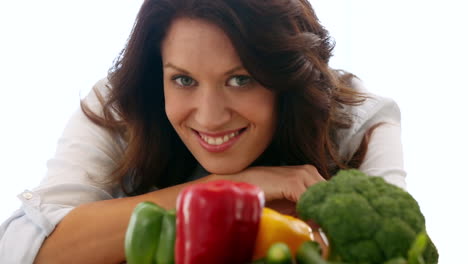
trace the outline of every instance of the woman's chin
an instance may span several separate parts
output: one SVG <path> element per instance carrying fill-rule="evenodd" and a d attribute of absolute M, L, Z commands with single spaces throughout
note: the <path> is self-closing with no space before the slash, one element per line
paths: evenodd
<path fill-rule="evenodd" d="M 228 165 L 216 164 L 202 164 L 202 165 L 205 170 L 211 174 L 224 175 L 230 175 L 238 173 L 244 170 L 248 166 L 232 166 L 232 164 Z"/>

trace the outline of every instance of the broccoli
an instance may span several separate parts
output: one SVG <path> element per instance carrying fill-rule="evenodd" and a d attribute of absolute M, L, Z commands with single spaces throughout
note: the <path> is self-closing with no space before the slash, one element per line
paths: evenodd
<path fill-rule="evenodd" d="M 402 257 L 406 258 L 413 242 L 418 234 L 425 231 L 425 220 L 415 199 L 408 193 L 396 186 L 386 183 L 381 177 L 370 177 L 358 170 L 340 170 L 330 181 L 318 183 L 310 187 L 300 198 L 297 204 L 297 212 L 303 220 L 312 220 L 322 228 L 328 238 L 330 249 L 330 261 L 342 261 L 355 264 L 359 263 L 380 264 L 392 259 Z M 428 244 L 423 254 L 423 258 L 427 264 L 435 264 L 438 260 L 438 251 L 428 237 Z"/>

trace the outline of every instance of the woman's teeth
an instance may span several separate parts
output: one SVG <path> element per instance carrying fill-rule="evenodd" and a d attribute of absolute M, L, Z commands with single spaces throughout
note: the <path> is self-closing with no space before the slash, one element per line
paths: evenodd
<path fill-rule="evenodd" d="M 228 141 L 239 134 L 239 131 L 238 131 L 225 135 L 222 137 L 212 137 L 200 134 L 200 137 L 207 143 L 211 145 L 220 145 Z"/>

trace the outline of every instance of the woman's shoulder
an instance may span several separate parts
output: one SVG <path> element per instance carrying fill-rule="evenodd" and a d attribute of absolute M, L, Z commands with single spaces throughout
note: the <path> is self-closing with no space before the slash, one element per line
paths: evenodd
<path fill-rule="evenodd" d="M 102 78 L 95 83 L 85 97 L 82 98 L 82 107 L 79 107 L 69 119 L 68 124 L 63 133 L 63 135 L 71 138 L 87 138 L 89 144 L 99 144 L 102 146 L 106 146 L 121 149 L 125 148 L 126 142 L 121 135 L 93 121 L 88 115 L 89 114 L 98 118 L 105 118 L 104 111 L 105 104 L 108 100 L 111 92 L 111 87 L 107 78 Z M 117 115 L 111 109 L 111 113 L 116 120 L 119 120 Z"/>
<path fill-rule="evenodd" d="M 347 158 L 356 151 L 366 131 L 373 126 L 380 123 L 390 123 L 399 125 L 401 120 L 401 114 L 398 104 L 391 98 L 375 94 L 370 91 L 361 80 L 357 78 L 353 78 L 352 83 L 352 87 L 357 91 L 364 94 L 366 98 L 362 104 L 352 106 L 348 105 L 344 106 L 346 112 L 349 116 L 351 121 L 350 127 L 345 129 L 338 129 L 336 134 L 339 147 L 340 156 Z"/>
<path fill-rule="evenodd" d="M 367 122 L 371 121 L 371 119 L 376 118 L 386 122 L 400 123 L 401 116 L 399 108 L 396 102 L 391 98 L 375 94 L 368 90 L 364 83 L 360 79 L 354 78 L 352 81 L 353 88 L 362 93 L 366 96 L 366 100 L 361 104 L 357 106 L 353 106 L 348 110 L 352 113 L 353 125 L 354 129 L 358 129 Z"/>
<path fill-rule="evenodd" d="M 101 113 L 102 112 L 103 104 L 108 98 L 110 94 L 111 90 L 111 87 L 109 81 L 107 77 L 106 77 L 97 81 L 92 87 L 92 88 L 83 99 L 83 102 L 92 110 L 97 113 Z"/>

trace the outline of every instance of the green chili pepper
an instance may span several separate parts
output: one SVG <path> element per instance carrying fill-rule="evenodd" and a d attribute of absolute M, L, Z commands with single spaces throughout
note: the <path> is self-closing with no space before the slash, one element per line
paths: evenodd
<path fill-rule="evenodd" d="M 265 260 L 266 260 L 266 264 L 292 264 L 293 262 L 291 251 L 287 244 L 283 242 L 279 242 L 275 243 L 268 249 L 267 254 Z"/>
<path fill-rule="evenodd" d="M 173 210 L 168 210 L 164 215 L 162 221 L 162 228 L 159 240 L 160 242 L 157 249 L 155 257 L 155 264 L 175 264 L 174 257 L 174 252 L 176 233 L 176 213 L 175 209 Z"/>
<path fill-rule="evenodd" d="M 320 254 L 320 246 L 317 242 L 313 241 L 305 241 L 307 242 L 303 242 L 296 253 L 296 259 L 298 264 L 326 264 L 327 262 L 323 259 L 322 258 Z"/>
<path fill-rule="evenodd" d="M 423 259 L 423 254 L 428 244 L 428 237 L 427 233 L 424 231 L 417 235 L 411 247 L 408 252 L 408 263 L 411 264 L 424 264 L 425 262 L 424 257 Z"/>
<path fill-rule="evenodd" d="M 153 262 L 154 256 L 158 247 L 160 234 L 161 232 L 162 220 L 165 213 L 165 209 L 151 202 L 140 202 L 135 208 L 131 216 L 129 224 L 127 228 L 125 239 L 125 251 L 126 259 L 128 264 L 150 264 Z"/>

